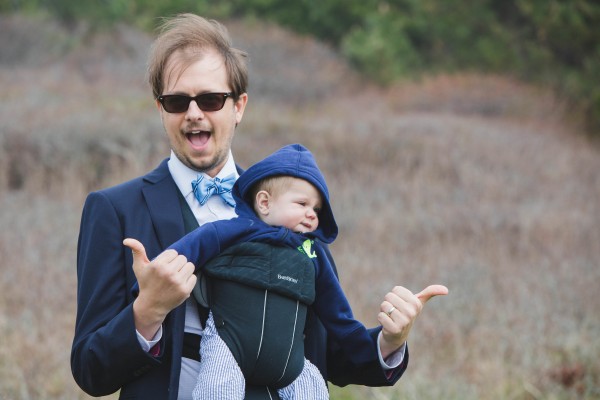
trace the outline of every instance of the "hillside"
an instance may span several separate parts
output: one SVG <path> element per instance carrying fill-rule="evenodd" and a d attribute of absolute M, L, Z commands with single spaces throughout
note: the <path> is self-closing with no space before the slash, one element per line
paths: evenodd
<path fill-rule="evenodd" d="M 233 144 L 237 163 L 247 166 L 287 143 L 300 142 L 312 149 L 328 181 L 341 236 L 332 246 L 343 285 L 359 319 L 374 327 L 381 297 L 396 284 L 418 292 L 429 283 L 444 283 L 451 295 L 431 301 L 415 325 L 410 343 L 410 368 L 396 387 L 380 389 L 357 388 L 333 389 L 333 398 L 430 399 L 595 399 L 600 397 L 600 318 L 598 314 L 600 283 L 600 149 L 588 142 L 568 119 L 561 102 L 548 92 L 499 76 L 443 75 L 381 89 L 363 81 L 329 47 L 261 23 L 228 22 L 235 44 L 251 53 L 250 102 Z M 80 26 L 69 32 L 49 20 L 0 16 L 0 85 L 4 92 L 0 107 L 0 224 L 0 338 L 0 399 L 87 399 L 75 386 L 69 370 L 69 350 L 73 334 L 76 289 L 75 252 L 82 204 L 88 192 L 140 175 L 168 155 L 167 144 L 143 74 L 151 36 L 126 27 L 95 34 Z"/>

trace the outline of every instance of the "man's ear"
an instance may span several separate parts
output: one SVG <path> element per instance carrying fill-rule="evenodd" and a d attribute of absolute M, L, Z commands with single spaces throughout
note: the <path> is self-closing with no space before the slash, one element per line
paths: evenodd
<path fill-rule="evenodd" d="M 256 204 L 257 212 L 262 215 L 265 216 L 269 214 L 270 208 L 270 195 L 267 191 L 263 190 L 260 190 L 256 195 Z"/>

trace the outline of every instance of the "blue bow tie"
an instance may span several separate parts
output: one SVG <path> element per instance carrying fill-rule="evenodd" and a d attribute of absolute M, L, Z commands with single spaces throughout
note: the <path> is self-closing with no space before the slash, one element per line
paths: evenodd
<path fill-rule="evenodd" d="M 235 201 L 232 196 L 231 191 L 236 179 L 234 174 L 231 174 L 223 179 L 217 178 L 211 179 L 199 174 L 197 179 L 191 182 L 193 191 L 196 198 L 199 202 L 203 206 L 212 195 L 219 195 L 225 203 L 232 207 L 235 207 Z"/>

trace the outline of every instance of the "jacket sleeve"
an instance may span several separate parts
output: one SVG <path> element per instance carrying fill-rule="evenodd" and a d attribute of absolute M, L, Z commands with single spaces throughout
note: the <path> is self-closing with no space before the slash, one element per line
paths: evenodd
<path fill-rule="evenodd" d="M 196 269 L 201 268 L 206 262 L 215 257 L 228 247 L 235 243 L 251 238 L 255 228 L 250 220 L 242 218 L 235 218 L 230 220 L 223 220 L 207 223 L 197 228 L 170 246 L 169 249 L 173 249 L 185 257 L 196 266 Z"/>
<path fill-rule="evenodd" d="M 168 248 L 175 250 L 179 254 L 184 256 L 198 268 L 208 260 L 217 255 L 221 252 L 221 248 L 217 231 L 215 228 L 215 223 L 208 223 L 197 228 L 173 244 Z"/>
<path fill-rule="evenodd" d="M 327 376 L 330 381 L 339 386 L 344 386 L 348 384 L 358 384 L 370 386 L 382 386 L 393 385 L 400 377 L 406 369 L 408 361 L 408 351 L 406 351 L 404 359 L 401 365 L 392 370 L 385 371 L 379 360 L 377 339 L 382 327 L 368 329 L 361 323 L 354 318 L 351 308 L 337 278 L 337 271 L 332 257 L 327 247 L 322 245 L 319 256 L 320 266 L 317 272 L 316 287 L 317 291 L 314 309 L 321 322 L 325 328 L 327 337 Z"/>
<path fill-rule="evenodd" d="M 370 386 L 374 387 L 379 386 L 392 386 L 398 381 L 405 371 L 407 367 L 409 359 L 408 347 L 406 348 L 403 361 L 398 367 L 387 371 L 383 369 L 378 359 L 370 361 L 364 364 L 355 364 L 349 361 L 345 357 L 345 353 L 335 341 L 328 341 L 327 356 L 327 367 L 328 381 L 337 386 L 341 387 L 352 384 Z M 374 341 L 376 341 L 381 328 L 367 329 Z"/>
<path fill-rule="evenodd" d="M 71 368 L 75 380 L 84 391 L 93 396 L 102 396 L 116 392 L 125 384 L 154 368 L 161 363 L 160 357 L 154 358 L 143 351 L 136 337 L 132 305 L 133 299 L 130 291 L 133 273 L 128 270 L 124 247 L 122 243 L 124 235 L 121 228 L 121 222 L 114 207 L 103 193 L 93 193 L 88 196 L 83 211 L 78 243 L 77 262 L 78 285 L 77 292 L 77 312 L 75 333 L 71 353 Z"/>

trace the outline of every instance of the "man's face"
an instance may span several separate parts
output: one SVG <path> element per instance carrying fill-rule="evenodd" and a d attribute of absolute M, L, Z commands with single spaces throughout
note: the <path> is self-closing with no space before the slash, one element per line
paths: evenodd
<path fill-rule="evenodd" d="M 171 148 L 179 159 L 187 166 L 195 170 L 204 172 L 213 178 L 226 163 L 234 135 L 236 125 L 241 121 L 247 100 L 247 94 L 242 94 L 238 100 L 234 101 L 231 97 L 227 98 L 222 109 L 215 111 L 202 111 L 195 101 L 191 101 L 186 111 L 179 113 L 167 113 L 157 99 L 156 103 L 161 114 L 161 118 L 170 143 Z M 231 91 L 227 78 L 225 66 L 222 57 L 213 50 L 207 50 L 198 60 L 194 61 L 187 67 L 183 67 L 181 52 L 174 53 L 169 60 L 165 69 L 165 88 L 162 95 L 185 95 L 193 97 L 204 93 L 227 92 Z"/>

